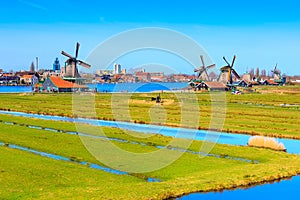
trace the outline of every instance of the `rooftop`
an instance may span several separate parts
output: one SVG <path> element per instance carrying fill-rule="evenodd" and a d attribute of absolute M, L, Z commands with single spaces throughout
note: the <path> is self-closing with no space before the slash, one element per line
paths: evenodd
<path fill-rule="evenodd" d="M 67 81 L 66 81 L 59 77 L 55 76 L 51 76 L 50 79 L 55 86 L 59 88 L 87 88 L 87 86 L 83 85 L 81 85 Z"/>

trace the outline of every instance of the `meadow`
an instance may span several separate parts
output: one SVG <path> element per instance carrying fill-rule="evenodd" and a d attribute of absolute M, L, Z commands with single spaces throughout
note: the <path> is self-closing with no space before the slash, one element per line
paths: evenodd
<path fill-rule="evenodd" d="M 1 94 L 0 110 L 18 111 L 30 113 L 76 117 L 96 118 L 106 120 L 129 121 L 137 123 L 145 123 L 172 126 L 177 126 L 188 127 L 196 129 L 216 129 L 226 132 L 289 138 L 300 139 L 300 128 L 298 124 L 300 113 L 300 86 L 290 86 L 288 87 L 262 87 L 254 89 L 258 92 L 239 95 L 233 95 L 229 93 L 225 95 L 206 93 L 191 94 L 179 93 L 165 93 L 161 94 L 163 104 L 156 104 L 151 98 L 156 97 L 157 93 L 135 94 L 128 93 L 118 94 L 108 94 L 104 93 L 81 95 L 73 96 L 70 94 Z"/>
<path fill-rule="evenodd" d="M 143 173 L 132 173 L 128 175 L 117 175 L 93 169 L 80 165 L 75 162 L 59 161 L 16 149 L 9 148 L 10 143 L 43 152 L 64 156 L 76 160 L 106 166 L 93 156 L 84 145 L 80 136 L 68 134 L 68 131 L 77 131 L 73 123 L 65 122 L 58 122 L 36 119 L 31 119 L 6 115 L 0 115 L 0 141 L 8 145 L 0 146 L 0 182 L 1 186 L 0 193 L 1 198 L 8 199 L 63 199 L 70 198 L 83 199 L 164 199 L 194 192 L 214 191 L 252 185 L 277 180 L 295 175 L 300 172 L 300 156 L 265 149 L 248 147 L 223 145 L 216 144 L 210 154 L 220 155 L 216 157 L 212 156 L 201 157 L 192 153 L 186 152 L 178 159 L 168 166 L 154 171 Z M 110 138 L 117 138 L 137 143 L 112 141 L 115 145 L 127 151 L 141 154 L 158 151 L 157 146 L 168 146 L 173 138 L 154 134 L 146 135 L 134 132 L 126 133 L 122 129 L 112 128 L 105 128 L 106 136 Z M 99 135 L 99 127 L 82 124 L 85 134 L 93 136 Z M 193 141 L 188 150 L 198 152 L 204 142 Z M 151 177 L 161 180 L 161 182 L 147 182 L 144 177 Z M 104 144 L 111 141 L 96 139 L 100 143 Z M 229 159 L 227 158 L 243 158 L 251 161 Z M 45 128 L 60 130 L 60 132 L 49 131 Z M 30 126 L 40 126 L 44 129 L 35 129 Z M 167 148 L 171 155 L 174 150 Z"/>
<path fill-rule="evenodd" d="M 293 176 L 300 173 L 300 156 L 262 148 L 213 144 L 206 142 L 183 139 L 176 139 L 156 134 L 145 134 L 116 128 L 102 127 L 97 127 L 85 124 L 37 119 L 0 114 L 0 142 L 5 145 L 0 145 L 0 197 L 4 199 L 123 199 L 166 199 L 194 192 L 218 191 L 259 184 Z M 94 94 L 90 93 L 84 94 L 0 94 L 0 110 L 73 117 L 82 117 L 116 121 L 128 121 L 136 123 L 186 127 L 197 129 L 218 129 L 226 132 L 273 136 L 300 139 L 299 117 L 300 101 L 299 86 L 290 87 L 265 87 L 255 88 L 256 92 L 239 95 L 200 92 L 196 94 L 180 93 L 165 93 L 161 94 L 163 102 L 158 104 L 151 100 L 159 93 L 120 93 L 112 94 L 102 93 Z M 123 150 L 134 154 L 145 155 L 157 152 L 162 149 L 165 154 L 158 158 L 162 160 L 166 157 L 175 157 L 179 152 L 183 154 L 166 166 L 150 171 L 131 173 L 129 164 L 123 161 L 122 157 L 107 149 L 99 149 L 99 146 L 106 147 L 109 143 Z M 12 149 L 12 144 L 38 151 L 66 157 L 69 161 L 56 160 L 17 149 Z M 129 174 L 120 175 L 90 168 L 92 164 L 129 172 Z M 103 155 L 107 155 L 112 162 L 110 166 L 99 158 L 98 152 Z M 143 169 L 148 167 L 145 162 L 131 162 L 134 166 Z M 203 156 L 206 152 L 204 146 L 212 148 L 207 156 Z M 161 182 L 147 182 L 149 177 Z M 86 142 L 97 145 L 90 148 Z M 77 163 L 85 161 L 87 166 Z"/>

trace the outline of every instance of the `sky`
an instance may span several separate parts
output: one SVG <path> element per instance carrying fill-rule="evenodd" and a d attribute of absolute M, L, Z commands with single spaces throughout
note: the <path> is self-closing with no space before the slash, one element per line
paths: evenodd
<path fill-rule="evenodd" d="M 284 73 L 291 75 L 300 75 L 300 64 L 299 60 L 300 50 L 300 2 L 289 0 L 282 1 L 268 0 L 237 1 L 233 0 L 222 1 L 212 0 L 162 0 L 140 1 L 103 0 L 99 1 L 55 0 L 50 1 L 42 0 L 12 0 L 0 2 L 0 69 L 7 71 L 11 70 L 29 69 L 31 62 L 35 60 L 35 57 L 39 57 L 39 68 L 50 68 L 57 56 L 62 66 L 66 58 L 59 53 L 63 50 L 74 55 L 75 43 L 81 42 L 79 58 L 85 60 L 97 46 L 115 35 L 128 30 L 147 27 L 154 27 L 170 29 L 188 36 L 204 48 L 218 68 L 224 66 L 223 55 L 230 61 L 235 53 L 237 57 L 235 68 L 239 74 L 256 67 L 270 71 L 278 62 L 278 68 Z M 121 57 L 114 61 L 129 69 L 153 63 L 173 67 L 177 72 L 193 74 L 193 70 L 186 62 L 175 56 L 160 52 L 147 50 L 143 52 L 135 52 Z M 105 68 L 113 66 L 95 66 L 95 68 Z"/>

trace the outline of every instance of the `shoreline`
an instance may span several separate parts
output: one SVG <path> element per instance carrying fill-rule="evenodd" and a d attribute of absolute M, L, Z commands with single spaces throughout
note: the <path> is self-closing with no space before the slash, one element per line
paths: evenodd
<path fill-rule="evenodd" d="M 253 187 L 267 184 L 271 184 L 275 182 L 280 182 L 285 180 L 289 180 L 293 178 L 294 177 L 300 176 L 300 170 L 297 170 L 299 171 L 295 174 L 291 175 L 283 175 L 278 177 L 274 177 L 272 176 L 266 179 L 259 181 L 247 182 L 239 184 L 234 184 L 227 186 L 219 185 L 219 187 L 212 189 L 193 191 L 187 193 L 177 194 L 173 194 L 175 195 L 168 197 L 162 199 L 164 200 L 175 200 L 175 199 L 190 195 L 192 194 L 201 193 L 205 194 L 215 192 L 232 191 L 240 189 L 248 189 Z"/>

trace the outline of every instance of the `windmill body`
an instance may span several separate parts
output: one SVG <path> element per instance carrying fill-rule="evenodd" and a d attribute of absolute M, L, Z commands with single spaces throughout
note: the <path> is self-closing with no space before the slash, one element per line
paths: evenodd
<path fill-rule="evenodd" d="M 229 68 L 226 66 L 221 68 L 221 72 L 219 78 L 219 82 L 221 82 L 226 85 L 226 83 L 227 85 L 229 81 L 230 83 L 230 68 Z"/>
<path fill-rule="evenodd" d="M 210 80 L 206 70 L 203 70 L 200 74 L 200 71 L 198 77 L 199 80 L 208 81 Z"/>
<path fill-rule="evenodd" d="M 228 64 L 227 65 L 221 68 L 221 72 L 219 77 L 219 81 L 223 83 L 228 85 L 232 85 L 233 83 L 233 75 L 236 79 L 240 79 L 240 77 L 233 67 L 234 65 L 234 63 L 236 58 L 235 54 L 231 64 L 230 65 L 228 61 L 227 61 L 225 57 L 223 57 L 224 61 Z"/>
<path fill-rule="evenodd" d="M 274 70 L 270 71 L 274 74 L 273 75 L 274 80 L 281 80 L 281 74 L 280 70 L 277 69 L 277 63 L 274 68 Z"/>
<path fill-rule="evenodd" d="M 207 72 L 208 69 L 215 67 L 215 64 L 207 66 L 205 64 L 203 55 L 200 56 L 200 57 L 202 64 L 202 66 L 194 70 L 194 72 L 198 72 L 197 79 L 197 81 L 210 81 L 210 79 Z"/>
<path fill-rule="evenodd" d="M 280 85 L 284 85 L 286 82 L 286 76 L 282 75 L 284 76 L 281 75 L 281 71 L 277 69 L 277 63 L 274 68 L 275 69 L 270 72 L 272 72 L 274 81 Z"/>

